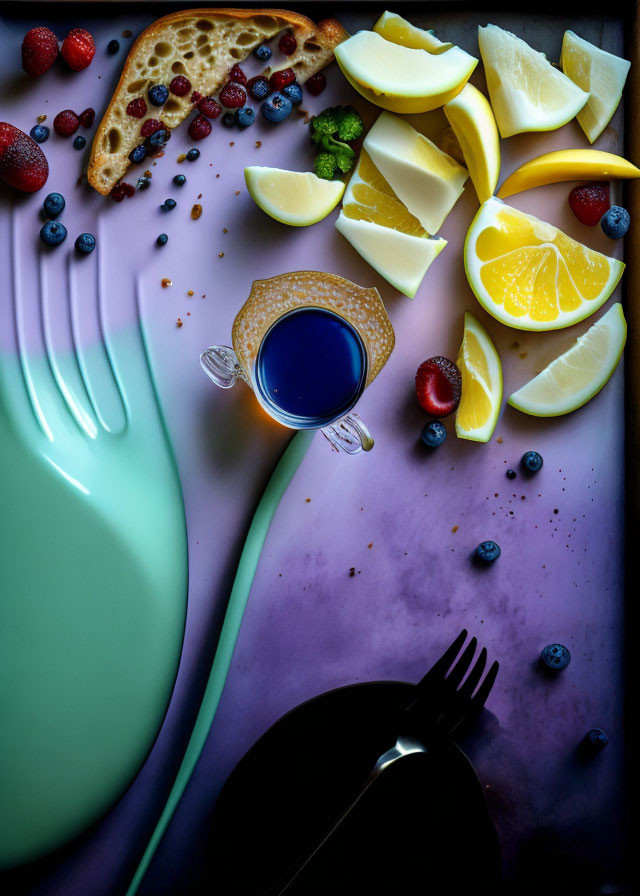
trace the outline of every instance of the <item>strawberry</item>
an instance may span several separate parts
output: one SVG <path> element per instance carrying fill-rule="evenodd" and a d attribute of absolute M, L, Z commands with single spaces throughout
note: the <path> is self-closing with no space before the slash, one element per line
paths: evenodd
<path fill-rule="evenodd" d="M 58 55 L 58 40 L 54 33 L 47 27 L 36 27 L 27 32 L 22 43 L 22 67 L 27 74 L 34 77 L 41 75 L 51 68 Z"/>
<path fill-rule="evenodd" d="M 9 185 L 24 192 L 34 192 L 38 190 L 46 183 L 48 176 L 48 165 L 47 160 L 40 146 L 28 135 L 12 125 L 5 122 L 0 122 L 0 178 Z"/>
<path fill-rule="evenodd" d="M 455 411 L 460 402 L 462 381 L 460 371 L 455 363 L 443 357 L 433 357 L 422 363 L 418 369 L 415 381 L 417 398 L 419 403 L 424 410 L 431 415 L 438 418 L 447 416 Z"/>
<path fill-rule="evenodd" d="M 573 188 L 569 195 L 569 205 L 580 222 L 588 226 L 595 226 L 610 207 L 610 186 L 608 182 L 593 182 Z"/>
<path fill-rule="evenodd" d="M 95 46 L 93 38 L 89 32 L 84 29 L 78 28 L 74 28 L 69 33 L 62 43 L 61 54 L 70 69 L 74 71 L 80 71 L 86 69 L 91 63 L 95 53 Z"/>

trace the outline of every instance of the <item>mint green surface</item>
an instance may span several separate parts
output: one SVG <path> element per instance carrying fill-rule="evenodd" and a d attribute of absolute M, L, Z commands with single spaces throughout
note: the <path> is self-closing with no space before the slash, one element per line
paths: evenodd
<path fill-rule="evenodd" d="M 158 406 L 140 329 L 135 326 L 89 352 L 28 356 L 25 352 L 0 355 L 0 791 L 0 865 L 6 866 L 31 859 L 67 841 L 106 811 L 134 777 L 155 740 L 169 701 L 180 656 L 186 611 L 187 565 L 185 521 L 179 481 Z"/>
<path fill-rule="evenodd" d="M 276 467 L 255 512 L 242 552 L 224 620 L 219 641 L 202 701 L 184 757 L 163 811 L 128 889 L 127 896 L 132 896 L 136 893 L 157 848 L 189 781 L 204 746 L 222 695 L 254 577 L 270 524 L 281 499 L 300 464 L 315 433 L 313 430 L 302 430 L 294 436 Z"/>

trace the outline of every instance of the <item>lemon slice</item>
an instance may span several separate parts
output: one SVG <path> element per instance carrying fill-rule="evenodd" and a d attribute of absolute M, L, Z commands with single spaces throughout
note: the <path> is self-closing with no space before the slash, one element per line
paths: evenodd
<path fill-rule="evenodd" d="M 435 54 L 441 53 L 452 48 L 454 44 L 441 42 L 432 30 L 425 30 L 418 28 L 396 13 L 385 11 L 374 25 L 373 30 L 387 40 L 405 47 L 417 49 L 423 49 L 430 53 Z"/>
<path fill-rule="evenodd" d="M 441 150 L 404 120 L 388 112 L 383 112 L 368 133 L 363 145 L 375 165 L 398 198 L 419 221 L 428 234 L 437 233 L 451 209 L 463 191 L 469 173 L 450 156 Z"/>
<path fill-rule="evenodd" d="M 594 142 L 607 126 L 619 104 L 631 62 L 599 48 L 570 31 L 564 33 L 561 57 L 561 65 L 564 72 L 577 86 L 590 94 L 587 103 L 577 114 L 577 118 L 590 143 Z"/>
<path fill-rule="evenodd" d="M 447 243 L 444 239 L 430 238 L 428 233 L 399 199 L 381 173 L 373 163 L 367 151 L 363 148 L 356 168 L 345 193 L 342 211 L 336 222 L 336 227 L 368 263 L 373 267 L 399 291 L 410 297 L 414 296 L 429 266 Z"/>
<path fill-rule="evenodd" d="M 579 338 L 573 347 L 550 363 L 542 372 L 508 398 L 508 403 L 524 413 L 539 417 L 560 416 L 581 407 L 598 393 L 611 377 L 620 360 L 626 340 L 627 327 L 621 304 L 615 303 L 604 316 Z"/>
<path fill-rule="evenodd" d="M 375 32 L 361 31 L 335 47 L 335 57 L 345 77 L 360 94 L 375 105 L 402 114 L 422 113 L 437 108 L 452 99 L 462 88 L 479 61 L 456 46 L 435 54 L 423 49 L 405 47 L 384 38 Z"/>
<path fill-rule="evenodd" d="M 464 333 L 457 360 L 457 365 L 462 375 L 462 390 L 461 399 L 456 416 L 455 428 L 457 437 L 475 441 L 486 442 L 491 438 L 498 419 L 502 398 L 502 368 L 498 353 L 487 332 L 471 312 L 466 312 L 464 320 Z"/>
<path fill-rule="evenodd" d="M 567 236 L 554 226 L 508 206 L 496 198 L 490 198 L 481 206 L 468 231 L 464 249 L 465 268 L 468 280 L 480 304 L 495 318 L 508 326 L 528 330 L 553 330 L 571 325 L 589 316 L 606 301 L 617 284 L 624 269 L 623 262 L 592 250 Z"/>
<path fill-rule="evenodd" d="M 468 82 L 459 94 L 444 106 L 444 112 L 460 144 L 476 192 L 481 203 L 493 195 L 499 175 L 501 158 L 498 132 L 494 116 L 489 103 L 482 93 Z"/>
<path fill-rule="evenodd" d="M 497 196 L 502 199 L 520 192 L 536 187 L 564 181 L 583 180 L 592 180 L 631 179 L 640 177 L 640 169 L 623 158 L 611 153 L 590 149 L 571 149 L 551 152 L 537 157 L 525 163 L 508 177 L 499 189 Z"/>
<path fill-rule="evenodd" d="M 282 223 L 294 226 L 308 226 L 325 218 L 336 206 L 344 194 L 345 184 L 340 180 L 332 181 L 322 179 L 310 172 L 298 172 L 275 168 L 253 166 L 244 168 L 245 179 L 249 193 L 258 206 L 271 217 Z"/>
<path fill-rule="evenodd" d="M 543 54 L 535 50 L 517 36 L 494 25 L 479 28 L 479 43 L 492 107 L 501 136 L 505 138 L 523 132 L 552 130 L 565 124 L 573 118 L 587 102 L 589 94 L 578 87 L 565 75 L 551 65 Z"/>

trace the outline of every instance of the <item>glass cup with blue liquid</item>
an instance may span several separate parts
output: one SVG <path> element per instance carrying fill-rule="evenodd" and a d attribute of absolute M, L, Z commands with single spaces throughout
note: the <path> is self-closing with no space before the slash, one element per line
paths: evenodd
<path fill-rule="evenodd" d="M 353 410 L 364 390 L 381 370 L 393 349 L 394 332 L 377 290 L 363 288 L 335 275 L 316 272 L 296 272 L 254 283 L 249 297 L 234 321 L 232 332 L 233 346 L 210 346 L 200 355 L 202 368 L 217 386 L 229 388 L 242 378 L 252 389 L 259 403 L 269 415 L 283 425 L 292 429 L 320 429 L 334 448 L 353 454 L 373 448 L 373 438 L 360 418 Z"/>

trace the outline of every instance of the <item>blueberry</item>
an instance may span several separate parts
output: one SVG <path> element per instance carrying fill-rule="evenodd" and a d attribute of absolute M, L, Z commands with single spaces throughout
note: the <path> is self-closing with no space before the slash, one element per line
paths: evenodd
<path fill-rule="evenodd" d="M 483 564 L 487 565 L 497 560 L 501 553 L 501 548 L 493 541 L 489 540 L 481 543 L 475 549 L 474 555 L 477 560 Z"/>
<path fill-rule="evenodd" d="M 517 475 L 516 471 L 512 469 L 507 469 L 506 474 L 507 478 L 511 480 L 516 479 Z"/>
<path fill-rule="evenodd" d="M 150 146 L 156 149 L 164 146 L 171 136 L 169 131 L 165 129 L 160 129 L 148 137 L 148 142 Z"/>
<path fill-rule="evenodd" d="M 131 162 L 136 164 L 142 162 L 145 158 L 147 154 L 147 148 L 142 144 L 135 147 L 129 154 L 129 159 Z"/>
<path fill-rule="evenodd" d="M 601 220 L 601 226 L 602 230 L 606 236 L 612 239 L 619 239 L 623 237 L 629 229 L 630 223 L 630 216 L 627 210 L 619 206 L 612 206 L 603 216 Z"/>
<path fill-rule="evenodd" d="M 177 204 L 175 200 L 169 197 L 160 207 L 162 211 L 170 211 L 175 208 Z"/>
<path fill-rule="evenodd" d="M 43 143 L 49 138 L 50 132 L 49 128 L 45 126 L 38 124 L 32 128 L 30 132 L 30 136 L 38 143 Z"/>
<path fill-rule="evenodd" d="M 75 242 L 75 247 L 77 251 L 83 254 L 89 254 L 94 250 L 96 243 L 96 239 L 92 234 L 86 233 L 82 233 L 77 238 Z"/>
<path fill-rule="evenodd" d="M 107 44 L 107 52 L 112 55 L 118 52 L 120 45 L 119 40 L 113 39 Z"/>
<path fill-rule="evenodd" d="M 263 62 L 267 61 L 271 58 L 272 54 L 271 48 L 267 44 L 262 44 L 255 48 L 253 52 L 256 58 Z"/>
<path fill-rule="evenodd" d="M 298 106 L 302 102 L 303 96 L 301 86 L 296 82 L 293 83 L 286 86 L 282 89 L 282 93 L 289 99 L 294 107 Z"/>
<path fill-rule="evenodd" d="M 175 186 L 182 187 L 186 182 L 186 176 L 183 174 L 176 174 L 173 178 L 173 182 Z"/>
<path fill-rule="evenodd" d="M 522 468 L 529 473 L 536 473 L 543 467 L 543 458 L 537 451 L 527 451 L 522 457 L 520 463 Z"/>
<path fill-rule="evenodd" d="M 584 744 L 589 750 L 596 752 L 604 748 L 608 744 L 609 740 L 605 732 L 599 728 L 593 728 L 585 735 Z"/>
<path fill-rule="evenodd" d="M 235 115 L 230 112 L 225 112 L 222 117 L 221 120 L 222 125 L 228 128 L 232 128 L 235 124 Z"/>
<path fill-rule="evenodd" d="M 43 208 L 47 216 L 51 218 L 56 218 L 61 214 L 65 207 L 66 203 L 64 197 L 59 193 L 54 192 L 47 195 L 43 203 Z"/>
<path fill-rule="evenodd" d="M 249 106 L 244 107 L 236 110 L 235 117 L 238 124 L 241 128 L 245 128 L 251 125 L 255 120 L 255 112 L 253 108 Z"/>
<path fill-rule="evenodd" d="M 45 245 L 52 246 L 56 246 L 60 244 L 66 239 L 67 233 L 67 229 L 62 223 L 54 221 L 47 221 L 42 227 L 40 231 L 40 238 Z"/>
<path fill-rule="evenodd" d="M 85 148 L 87 142 L 85 136 L 79 135 L 74 138 L 73 145 L 75 150 L 81 150 Z"/>
<path fill-rule="evenodd" d="M 157 238 L 156 242 L 158 246 L 164 246 L 168 241 L 168 235 L 165 233 L 161 233 Z"/>
<path fill-rule="evenodd" d="M 571 660 L 571 656 L 569 650 L 563 645 L 555 643 L 546 646 L 541 653 L 541 659 L 546 667 L 555 671 L 560 671 L 566 668 L 569 664 Z"/>
<path fill-rule="evenodd" d="M 274 123 L 278 123 L 288 117 L 291 113 L 293 107 L 290 99 L 279 92 L 275 92 L 261 104 L 261 111 L 264 118 L 268 121 Z"/>
<path fill-rule="evenodd" d="M 265 77 L 258 77 L 251 80 L 248 84 L 248 89 L 254 99 L 258 100 L 262 100 L 270 93 L 270 89 L 268 81 Z"/>
<path fill-rule="evenodd" d="M 151 184 L 151 179 L 148 177 L 142 177 L 137 179 L 136 188 L 138 190 L 144 190 L 148 188 Z"/>
<path fill-rule="evenodd" d="M 447 431 L 441 422 L 437 420 L 432 420 L 425 425 L 421 434 L 421 439 L 424 444 L 430 448 L 434 448 L 443 444 L 447 437 Z"/>
<path fill-rule="evenodd" d="M 198 159 L 200 155 L 200 151 L 196 148 L 191 148 L 186 154 L 186 161 L 192 162 Z"/>
<path fill-rule="evenodd" d="M 169 91 L 167 87 L 163 85 L 153 85 L 148 91 L 148 99 L 151 104 L 158 107 L 165 104 L 169 96 Z"/>

